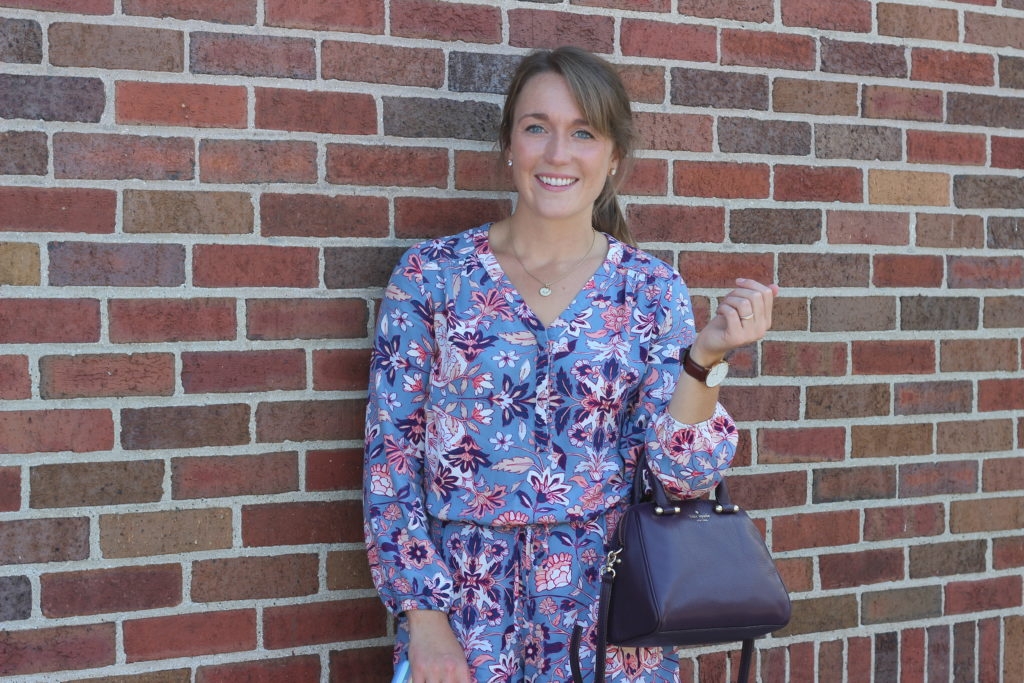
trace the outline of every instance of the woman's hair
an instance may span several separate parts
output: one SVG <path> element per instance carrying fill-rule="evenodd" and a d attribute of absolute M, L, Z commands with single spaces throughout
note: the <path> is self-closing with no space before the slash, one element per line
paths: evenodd
<path fill-rule="evenodd" d="M 635 145 L 636 134 L 632 119 L 629 97 L 619 75 L 609 63 L 599 57 L 576 47 L 565 46 L 552 50 L 537 51 L 525 57 L 520 63 L 510 83 L 505 99 L 499 131 L 499 148 L 504 158 L 511 144 L 514 108 L 525 85 L 532 77 L 546 73 L 554 73 L 563 77 L 589 125 L 613 142 L 614 150 L 620 161 L 620 173 L 607 178 L 593 209 L 593 226 L 628 244 L 635 243 L 617 199 L 618 188 L 628 169 L 624 168 Z"/>

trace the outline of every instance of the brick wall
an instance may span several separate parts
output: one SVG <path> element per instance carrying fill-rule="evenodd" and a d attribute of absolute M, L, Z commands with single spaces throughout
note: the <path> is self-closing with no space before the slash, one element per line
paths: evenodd
<path fill-rule="evenodd" d="M 429 2 L 425 0 L 77 0 L 0 0 L 0 676 L 15 682 L 386 681 L 390 626 L 368 581 L 359 526 L 361 426 L 372 322 L 388 271 L 406 245 L 499 217 L 511 207 L 507 180 L 494 162 L 494 130 L 508 69 L 528 48 L 574 42 L 622 65 L 645 141 L 624 201 L 642 243 L 680 266 L 703 316 L 740 272 L 782 285 L 775 333 L 739 354 L 724 399 L 742 424 L 742 446 L 731 478 L 737 499 L 756 511 L 794 597 L 793 624 L 760 644 L 761 681 L 1023 681 L 1024 677 L 1024 378 L 1024 1 L 1015 0 L 574 0 L 570 2 Z M 728 648 L 705 648 L 684 664 L 684 681 L 720 681 L 729 666 Z"/>

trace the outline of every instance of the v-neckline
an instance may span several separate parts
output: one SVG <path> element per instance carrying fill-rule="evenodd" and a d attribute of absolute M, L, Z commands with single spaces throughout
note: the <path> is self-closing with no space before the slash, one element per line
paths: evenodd
<path fill-rule="evenodd" d="M 599 230 L 599 236 L 607 241 L 605 256 L 561 311 L 548 322 L 544 322 L 525 299 L 520 290 L 507 275 L 498 258 L 491 248 L 490 232 L 494 224 L 490 223 L 482 227 L 485 239 L 481 240 L 479 251 L 483 265 L 495 283 L 501 283 L 507 299 L 519 313 L 520 318 L 531 328 L 547 332 L 556 327 L 567 327 L 571 321 L 566 317 L 576 309 L 582 293 L 599 287 L 598 277 L 601 272 L 606 270 L 612 261 L 613 253 L 618 248 L 618 244 L 611 236 Z M 529 319 L 523 319 L 524 312 Z"/>

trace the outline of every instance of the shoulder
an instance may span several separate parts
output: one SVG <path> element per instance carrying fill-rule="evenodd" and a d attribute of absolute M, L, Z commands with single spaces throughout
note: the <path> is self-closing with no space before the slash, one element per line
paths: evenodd
<path fill-rule="evenodd" d="M 618 268 L 631 280 L 645 285 L 659 283 L 670 289 L 681 288 L 685 289 L 685 285 L 679 272 L 667 262 L 638 247 L 632 246 L 619 241 L 609 236 L 609 241 L 616 256 Z"/>
<path fill-rule="evenodd" d="M 421 241 L 409 247 L 403 255 L 401 260 L 402 264 L 417 262 L 424 264 L 432 264 L 436 268 L 446 263 L 461 262 L 476 255 L 482 246 L 486 244 L 489 224 L 486 224 L 450 235 Z"/>

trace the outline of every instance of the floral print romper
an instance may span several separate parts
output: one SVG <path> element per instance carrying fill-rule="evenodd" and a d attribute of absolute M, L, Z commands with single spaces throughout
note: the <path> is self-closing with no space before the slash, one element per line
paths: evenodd
<path fill-rule="evenodd" d="M 708 421 L 695 425 L 680 424 L 666 411 L 680 372 L 680 353 L 696 337 L 688 293 L 678 273 L 660 260 L 607 236 L 609 248 L 605 261 L 555 323 L 543 327 L 508 280 L 488 245 L 489 224 L 450 237 L 427 241 L 408 250 L 396 268 L 382 300 L 372 356 L 370 394 L 367 414 L 364 500 L 366 540 L 373 579 L 387 608 L 399 617 L 396 658 L 407 648 L 408 634 L 401 613 L 414 609 L 445 610 L 478 683 L 561 682 L 571 680 L 569 640 L 576 623 L 587 628 L 580 657 L 585 677 L 593 670 L 593 633 L 605 540 L 628 498 L 633 470 L 642 448 L 670 495 L 689 498 L 713 487 L 735 453 L 736 429 L 721 405 Z M 672 650 L 608 647 L 607 678 L 610 682 L 650 683 L 678 680 L 678 660 Z"/>

